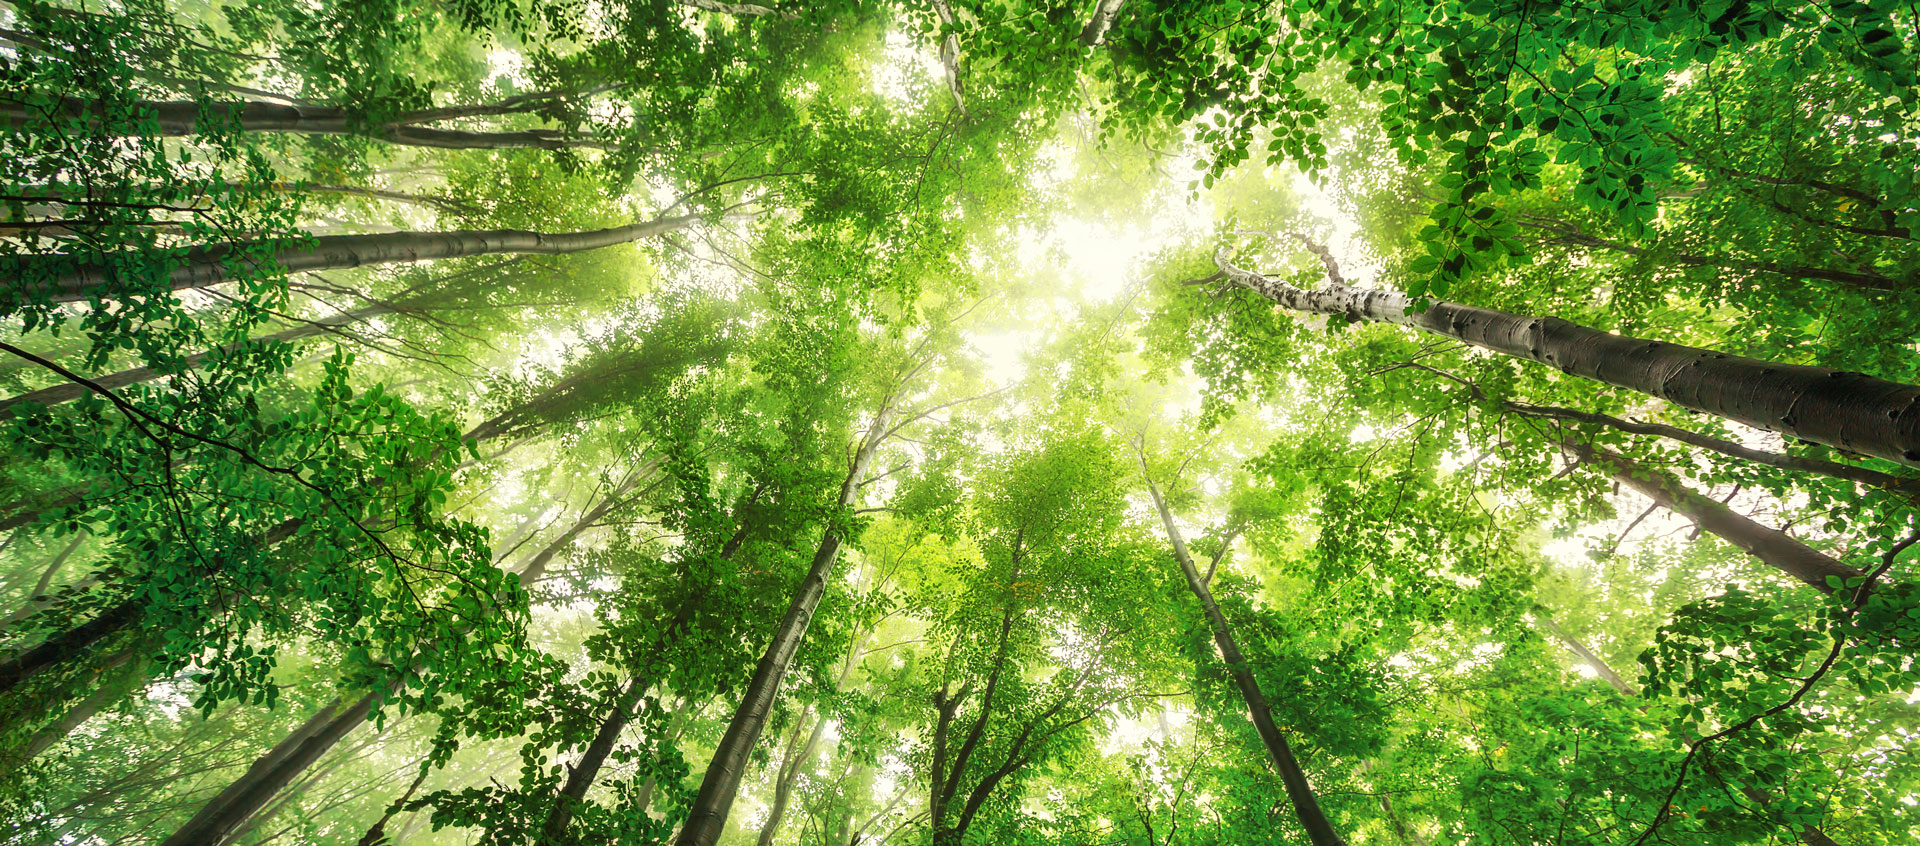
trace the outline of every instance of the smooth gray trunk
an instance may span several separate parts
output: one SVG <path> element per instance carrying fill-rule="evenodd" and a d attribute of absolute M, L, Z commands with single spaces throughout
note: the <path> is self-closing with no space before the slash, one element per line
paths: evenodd
<path fill-rule="evenodd" d="M 1615 334 L 1550 317 L 1531 317 L 1437 300 L 1417 315 L 1405 293 L 1348 286 L 1336 277 L 1326 288 L 1308 291 L 1229 264 L 1222 249 L 1214 259 L 1229 283 L 1255 292 L 1290 310 L 1415 328 L 1500 353 L 1553 366 L 1562 372 L 1658 397 L 1679 406 L 1784 435 L 1913 466 L 1920 466 L 1920 386 L 1896 383 L 1861 374 L 1809 366 L 1782 364 Z"/>
<path fill-rule="evenodd" d="M 824 535 L 806 577 L 801 582 L 756 669 L 706 771 L 687 820 L 675 841 L 676 846 L 714 846 L 722 833 L 751 751 L 760 735 L 784 677 L 805 636 L 813 614 L 823 595 L 843 541 L 837 532 L 830 528 Z M 836 501 L 842 509 L 854 503 L 862 480 L 885 433 L 888 412 L 884 409 L 869 426 Z"/>
<path fill-rule="evenodd" d="M 163 842 L 162 846 L 224 846 L 237 831 L 301 772 L 316 761 L 370 715 L 377 695 L 369 692 L 354 700 L 336 698 L 254 763 L 247 772 L 202 807 L 198 813 Z"/>
<path fill-rule="evenodd" d="M 1718 501 L 1690 489 L 1671 476 L 1650 469 L 1611 452 L 1568 437 L 1562 443 L 1572 455 L 1609 473 L 1616 481 L 1649 498 L 1657 504 L 1696 523 L 1700 527 L 1784 573 L 1828 594 L 1835 589 L 1827 583 L 1827 577 L 1837 577 L 1843 581 L 1866 574 L 1810 547 L 1786 533 L 1758 523 Z"/>
<path fill-rule="evenodd" d="M 401 145 L 448 149 L 498 149 L 535 148 L 553 150 L 606 146 L 603 142 L 550 129 L 475 131 L 421 127 L 411 122 L 484 114 L 502 114 L 530 110 L 529 106 L 501 109 L 488 106 L 428 110 L 387 123 L 371 124 L 356 119 L 352 113 L 340 107 L 247 101 L 213 105 L 205 110 L 194 100 L 177 101 L 149 101 L 138 104 L 137 112 L 154 120 L 160 137 L 179 137 L 200 134 L 223 126 L 235 126 L 247 132 L 361 136 Z M 98 116 L 100 106 L 94 101 L 70 97 L 61 99 L 58 111 L 67 118 Z M 40 117 L 21 104 L 0 104 L 0 125 L 15 125 Z"/>
<path fill-rule="evenodd" d="M 265 248 L 281 273 L 296 273 L 498 254 L 562 254 L 592 250 L 653 237 L 686 228 L 700 219 L 690 214 L 606 229 L 567 233 L 549 233 L 521 230 L 466 230 L 442 232 L 403 232 L 313 237 L 309 245 L 292 239 L 266 244 L 240 243 L 195 247 L 187 251 L 184 261 L 168 275 L 167 284 L 175 290 L 209 287 L 228 280 L 227 259 L 249 256 Z M 97 294 L 110 296 L 119 272 L 107 266 L 91 263 L 74 266 L 63 255 L 24 256 L 16 260 L 23 273 L 19 283 L 44 288 L 55 302 L 78 302 Z"/>
<path fill-rule="evenodd" d="M 1161 516 L 1176 559 L 1192 592 L 1201 605 L 1210 625 L 1215 642 L 1250 714 L 1252 720 L 1275 765 L 1296 815 L 1314 846 L 1345 846 L 1345 842 L 1326 816 L 1304 771 L 1295 758 L 1284 736 L 1273 721 L 1270 704 L 1254 678 L 1224 616 L 1194 562 L 1167 504 L 1152 480 L 1148 478 L 1149 491 Z M 1140 459 L 1143 475 L 1148 471 L 1143 451 Z"/>

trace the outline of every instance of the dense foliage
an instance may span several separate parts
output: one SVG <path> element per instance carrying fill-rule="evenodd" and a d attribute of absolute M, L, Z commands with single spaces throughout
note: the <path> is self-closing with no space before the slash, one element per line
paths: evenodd
<path fill-rule="evenodd" d="M 0 1 L 0 821 L 0 842 L 24 844 L 709 844 L 1151 846 L 1230 844 L 1894 846 L 1920 833 L 1920 334 L 1920 11 L 1905 3 L 1174 0 L 604 0 Z"/>

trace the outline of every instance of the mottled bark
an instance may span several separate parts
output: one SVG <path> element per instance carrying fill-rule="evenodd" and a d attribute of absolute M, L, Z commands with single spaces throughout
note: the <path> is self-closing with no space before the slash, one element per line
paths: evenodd
<path fill-rule="evenodd" d="M 1828 594 L 1835 590 L 1826 581 L 1829 576 L 1845 580 L 1866 575 L 1814 549 L 1787 534 L 1754 521 L 1718 501 L 1690 489 L 1671 476 L 1643 466 L 1616 454 L 1569 437 L 1561 442 L 1572 455 L 1609 473 L 1614 479 L 1749 554 L 1788 575 Z"/>
<path fill-rule="evenodd" d="M 1345 846 L 1345 842 L 1323 811 L 1306 774 L 1295 758 L 1283 734 L 1273 720 L 1269 703 L 1253 676 L 1230 628 L 1194 562 L 1169 508 L 1154 482 L 1147 477 L 1150 492 L 1161 517 L 1176 559 L 1192 592 L 1201 605 L 1227 668 L 1247 707 L 1257 732 L 1263 741 L 1280 776 L 1292 807 L 1313 846 Z M 1142 475 L 1148 473 L 1145 457 L 1141 454 Z"/>
<path fill-rule="evenodd" d="M 1125 0 L 1098 0 L 1092 15 L 1078 37 L 1078 42 L 1085 47 L 1099 46 L 1127 1 Z"/>
<path fill-rule="evenodd" d="M 1442 301 L 1431 302 L 1423 313 L 1415 313 L 1406 294 L 1335 283 L 1312 292 L 1230 265 L 1223 250 L 1215 259 L 1230 284 L 1249 289 L 1290 310 L 1417 328 L 1488 350 L 1549 365 L 1565 373 L 1644 393 L 1687 408 L 1788 436 L 1920 467 L 1920 387 L 1886 381 L 1862 374 L 1807 366 L 1782 364 L 1615 334 L 1549 317 L 1530 317 Z"/>
<path fill-rule="evenodd" d="M 769 7 L 751 4 L 722 2 L 722 0 L 676 0 L 682 5 L 734 16 L 748 17 L 773 16 L 789 20 L 797 19 L 798 15 L 791 12 L 783 12 Z"/>
<path fill-rule="evenodd" d="M 823 536 L 807 574 L 798 587 L 754 673 L 710 761 L 687 820 L 675 842 L 677 846 L 713 846 L 721 835 L 752 749 L 758 739 L 788 669 L 803 640 L 822 596 L 843 542 L 837 530 L 830 528 Z M 888 410 L 881 410 L 865 434 L 835 503 L 842 508 L 849 507 L 855 500 L 874 455 L 887 430 Z"/>
<path fill-rule="evenodd" d="M 354 700 L 336 698 L 254 763 L 247 772 L 202 807 L 198 813 L 163 842 L 162 846 L 224 846 L 235 832 L 299 774 L 316 761 L 355 728 L 366 721 L 373 708 L 376 696 L 371 691 Z"/>
<path fill-rule="evenodd" d="M 228 280 L 227 260 L 258 261 L 254 254 L 265 249 L 280 272 L 295 273 L 498 254 L 561 254 L 592 250 L 649 238 L 686 228 L 699 219 L 689 214 L 607 229 L 568 233 L 548 233 L 520 230 L 473 230 L 320 236 L 306 244 L 291 240 L 267 244 L 239 243 L 195 247 L 188 250 L 183 262 L 168 274 L 167 284 L 175 290 L 208 287 Z M 42 286 L 55 302 L 78 302 L 96 294 L 111 295 L 119 271 L 97 263 L 72 264 L 65 255 L 50 254 L 21 257 L 15 261 L 24 284 Z"/>

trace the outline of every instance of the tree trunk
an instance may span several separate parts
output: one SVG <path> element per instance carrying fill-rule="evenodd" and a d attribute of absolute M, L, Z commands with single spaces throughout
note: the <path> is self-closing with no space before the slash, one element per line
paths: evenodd
<path fill-rule="evenodd" d="M 1272 719 L 1269 703 L 1254 678 L 1224 616 L 1194 563 L 1169 508 L 1152 480 L 1147 478 L 1150 493 L 1161 516 L 1176 559 L 1192 592 L 1202 606 L 1226 665 L 1250 713 L 1251 718 L 1278 771 L 1296 815 L 1314 846 L 1345 846 L 1345 842 L 1325 815 L 1304 771 L 1294 757 L 1284 736 Z M 1148 471 L 1143 451 L 1140 464 L 1144 475 Z"/>
<path fill-rule="evenodd" d="M 346 268 L 498 254 L 561 254 L 585 251 L 641 240 L 686 228 L 699 220 L 697 216 L 685 215 L 606 229 L 569 233 L 548 233 L 520 230 L 466 230 L 442 232 L 399 232 L 358 235 L 334 235 L 311 238 L 311 245 L 291 239 L 269 244 L 237 243 L 195 247 L 187 251 L 185 261 L 168 275 L 168 284 L 175 290 L 210 287 L 228 279 L 227 261 L 266 247 L 279 270 L 288 274 Z M 14 267 L 23 285 L 45 289 L 56 302 L 78 302 L 98 294 L 108 294 L 119 274 L 109 266 L 89 263 L 73 266 L 65 255 L 49 254 L 19 257 Z"/>
<path fill-rule="evenodd" d="M 636 676 L 628 684 L 616 700 L 613 708 L 578 761 L 568 769 L 568 776 L 543 826 L 541 835 L 535 842 L 544 846 L 556 846 L 565 843 L 566 831 L 577 807 L 584 803 L 586 794 L 615 746 L 633 711 L 650 686 L 646 679 Z"/>
<path fill-rule="evenodd" d="M 1913 466 L 1920 466 L 1920 387 L 1825 368 L 1774 363 L 1609 333 L 1554 318 L 1529 317 L 1442 301 L 1431 302 L 1423 313 L 1414 313 L 1409 298 L 1402 293 L 1351 287 L 1339 281 L 1310 292 L 1230 265 L 1222 249 L 1215 261 L 1231 285 L 1247 288 L 1290 310 L 1407 326 L 1451 338 L 1492 351 L 1554 366 L 1566 373 L 1645 393 L 1693 410 L 1790 436 Z"/>
<path fill-rule="evenodd" d="M 392 306 L 376 303 L 319 320 L 311 321 L 274 333 L 258 337 L 257 341 L 292 341 L 313 337 L 391 311 Z M 50 406 L 72 401 L 91 392 L 87 387 L 69 381 L 0 400 L 0 421 L 13 416 L 15 407 L 25 403 Z M 90 378 L 95 384 L 110 390 L 151 381 L 162 376 L 149 367 L 140 366 Z M 181 360 L 183 370 L 196 368 L 210 356 L 210 351 L 185 355 Z"/>
<path fill-rule="evenodd" d="M 713 846 L 719 839 L 744 773 L 748 756 L 757 741 L 785 675 L 807 631 L 812 616 L 822 598 L 843 540 L 831 527 L 824 534 L 806 577 L 801 582 L 757 667 L 728 726 L 713 755 L 684 826 L 675 841 L 676 846 Z M 884 435 L 889 410 L 882 409 L 868 429 L 836 501 L 843 510 L 855 501 L 861 482 Z"/>
<path fill-rule="evenodd" d="M 1550 633 L 1585 663 L 1596 671 L 1598 675 L 1623 696 L 1634 697 L 1638 695 L 1638 689 L 1618 673 L 1606 661 L 1563 630 L 1546 609 L 1536 606 L 1533 613 Z"/>
<path fill-rule="evenodd" d="M 791 797 L 791 792 L 803 767 L 810 761 L 823 733 L 828 718 L 822 713 L 813 723 L 804 743 L 794 748 L 799 739 L 800 726 L 796 726 L 794 742 L 789 744 L 788 752 L 776 776 L 775 792 L 768 818 L 762 827 L 758 839 L 758 846 L 771 846 L 780 828 Z M 862 649 L 873 632 L 869 631 L 851 639 L 849 649 L 834 683 L 834 691 L 838 693 L 857 662 Z M 800 720 L 803 727 L 812 708 L 808 708 Z"/>
<path fill-rule="evenodd" d="M 1773 567 L 1825 593 L 1832 593 L 1834 588 L 1826 582 L 1830 576 L 1843 580 L 1865 576 L 1863 572 L 1833 559 L 1781 531 L 1765 526 L 1738 513 L 1726 505 L 1690 489 L 1671 476 L 1646 468 L 1623 457 L 1568 437 L 1561 443 L 1578 459 L 1601 467 L 1620 483 L 1651 499 L 1657 504 L 1696 523 L 1701 527 Z"/>
<path fill-rule="evenodd" d="M 160 137 L 180 137 L 232 126 L 248 132 L 362 136 L 401 145 L 448 149 L 488 149 L 537 148 L 551 150 L 606 147 L 605 143 L 596 139 L 571 137 L 565 132 L 549 129 L 497 131 L 450 130 L 417 126 L 413 122 L 442 119 L 447 115 L 459 116 L 452 110 L 426 110 L 416 115 L 406 113 L 390 123 L 370 124 L 358 120 L 347 110 L 339 107 L 299 105 L 250 101 L 212 105 L 205 113 L 198 101 L 146 101 L 136 105 L 137 113 L 155 120 Z M 98 102 L 77 98 L 62 98 L 56 111 L 65 118 L 97 116 L 101 110 Z M 0 125 L 18 125 L 30 120 L 45 118 L 23 104 L 0 104 Z M 470 107 L 472 113 L 482 113 L 488 106 Z M 203 127 L 202 116 L 214 119 Z M 528 111 L 530 106 L 509 111 Z"/>
<path fill-rule="evenodd" d="M 149 682 L 149 655 L 152 644 L 133 644 L 107 658 L 99 667 L 100 675 L 93 692 L 70 708 L 56 720 L 35 730 L 21 746 L 17 753 L 5 756 L 7 760 L 0 762 L 0 769 L 11 769 L 36 758 L 103 710 L 143 687 Z"/>
<path fill-rule="evenodd" d="M 1078 42 L 1084 47 L 1094 47 L 1100 44 L 1127 0 L 1098 0 L 1091 17 L 1079 35 Z"/>
<path fill-rule="evenodd" d="M 164 842 L 161 846 L 224 846 L 234 832 L 263 807 L 283 788 L 357 726 L 366 721 L 374 705 L 375 694 L 370 692 L 351 702 L 337 697 L 252 765 L 247 772 L 201 808 L 199 812 Z"/>
<path fill-rule="evenodd" d="M 50 667 L 70 661 L 84 654 L 103 638 L 134 625 L 144 613 L 144 605 L 136 599 L 129 599 L 103 611 L 87 622 L 56 634 L 36 646 L 26 649 L 0 663 L 0 697 L 11 693 L 17 686 Z"/>
<path fill-rule="evenodd" d="M 368 693 L 352 707 L 360 713 L 356 722 L 340 725 L 337 730 L 323 730 L 319 723 L 328 712 L 338 710 L 339 699 L 259 759 L 243 777 L 207 803 L 190 822 L 175 833 L 163 846 L 183 846 L 194 843 L 219 844 L 258 814 L 278 792 L 347 736 L 353 726 L 365 721 L 371 709 L 373 694 Z M 630 477 L 628 483 L 612 491 L 515 574 L 522 585 L 532 583 L 543 570 L 548 562 L 595 522 L 625 502 L 621 499 L 646 473 L 640 470 Z M 353 709 L 338 718 L 346 721 Z M 298 748 L 297 756 L 288 752 Z M 256 785 L 271 785 L 270 790 Z"/>
<path fill-rule="evenodd" d="M 54 559 L 43 571 L 19 608 L 0 622 L 0 629 L 9 628 L 21 621 L 26 619 L 50 604 L 51 598 L 48 594 L 53 579 L 64 566 L 66 562 L 85 540 L 86 532 L 75 532 L 71 541 L 56 555 Z"/>
<path fill-rule="evenodd" d="M 1879 488 L 1908 497 L 1920 496 L 1920 479 L 1909 478 L 1853 465 L 1756 449 L 1669 425 L 1626 420 L 1608 415 L 1550 406 L 1542 406 L 1508 401 L 1503 405 L 1513 413 L 1536 418 L 1574 421 L 1603 425 L 1623 432 L 1667 438 L 1724 455 L 1791 471 L 1818 474 Z"/>

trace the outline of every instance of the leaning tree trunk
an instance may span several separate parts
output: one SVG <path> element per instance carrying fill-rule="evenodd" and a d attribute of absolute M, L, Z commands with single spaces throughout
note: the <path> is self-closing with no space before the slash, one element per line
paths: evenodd
<path fill-rule="evenodd" d="M 809 571 L 800 584 L 759 663 L 734 714 L 713 755 L 685 823 L 675 842 L 676 846 L 713 846 L 721 835 L 752 750 L 759 737 L 785 675 L 804 638 L 838 556 L 842 540 L 838 531 L 830 527 L 824 534 Z M 862 480 L 884 435 L 889 411 L 883 408 L 867 430 L 835 503 L 843 509 L 855 502 Z"/>
<path fill-rule="evenodd" d="M 363 136 L 395 144 L 446 149 L 497 149 L 536 148 L 552 150 L 605 147 L 603 140 L 577 137 L 551 129 L 484 131 L 438 129 L 415 124 L 454 117 L 529 111 L 533 106 L 509 109 L 482 106 L 463 109 L 426 110 L 383 123 L 367 123 L 341 107 L 284 104 L 254 101 L 220 104 L 204 109 L 199 102 L 189 101 L 148 101 L 135 104 L 134 113 L 152 119 L 161 137 L 180 137 L 233 128 L 248 132 Z M 58 101 L 57 114 L 67 118 L 99 117 L 101 109 L 96 101 L 67 97 Z M 0 125 L 18 125 L 26 121 L 46 119 L 31 108 L 17 104 L 0 104 Z"/>
<path fill-rule="evenodd" d="M 214 846 L 224 843 L 261 808 L 300 773 L 315 762 L 350 732 L 368 719 L 377 695 L 370 692 L 352 701 L 337 697 L 254 763 L 247 772 L 202 807 L 199 812 L 164 842 L 161 846 Z"/>
<path fill-rule="evenodd" d="M 278 793 L 335 746 L 358 724 L 365 722 L 371 712 L 374 694 L 368 693 L 343 711 L 338 699 L 313 719 L 260 758 L 241 778 L 206 803 L 196 816 L 174 833 L 162 846 L 183 846 L 187 844 L 222 845 L 268 805 Z M 609 492 L 597 505 L 582 514 L 569 529 L 546 546 L 514 575 L 523 586 L 537 580 L 554 557 L 607 514 L 630 501 L 627 497 L 649 471 L 632 473 L 627 483 Z M 322 718 L 336 711 L 337 715 L 321 727 Z"/>
<path fill-rule="evenodd" d="M 317 336 L 391 311 L 393 306 L 376 303 L 319 320 L 312 321 L 255 339 L 260 342 L 293 341 Z M 88 387 L 69 381 L 0 400 L 0 421 L 13 416 L 16 406 L 29 403 L 44 406 L 50 406 L 72 401 L 91 392 Z M 90 381 L 102 388 L 111 390 L 160 379 L 162 375 L 145 365 L 93 377 Z M 194 369 L 212 355 L 209 351 L 185 355 L 180 362 L 183 369 Z"/>
<path fill-rule="evenodd" d="M 195 247 L 186 251 L 185 260 L 168 274 L 167 285 L 176 290 L 208 287 L 228 280 L 228 260 L 254 262 L 263 249 L 281 272 L 294 273 L 497 254 L 562 254 L 592 250 L 653 237 L 686 228 L 698 220 L 698 216 L 684 215 L 606 229 L 567 233 L 549 233 L 521 230 L 472 230 L 318 236 L 305 243 L 295 238 L 267 243 L 244 242 Z M 45 292 L 54 302 L 78 302 L 95 295 L 112 296 L 119 272 L 110 265 L 74 262 L 66 255 L 47 254 L 15 257 L 9 269 L 18 275 L 18 284 Z"/>
<path fill-rule="evenodd" d="M 1659 505 L 1691 521 L 1770 566 L 1827 594 L 1836 590 L 1826 579 L 1836 577 L 1844 582 L 1866 574 L 1812 548 L 1784 532 L 1760 524 L 1720 502 L 1688 488 L 1673 477 L 1645 467 L 1619 455 L 1569 437 L 1561 442 L 1576 458 L 1601 468 L 1618 482 L 1653 500 Z"/>
<path fill-rule="evenodd" d="M 1896 383 L 1857 373 L 1752 359 L 1708 350 L 1614 334 L 1551 317 L 1531 317 L 1436 300 L 1416 314 L 1414 303 L 1404 293 L 1352 287 L 1332 271 L 1328 287 L 1309 291 L 1230 265 L 1223 248 L 1214 258 L 1224 278 L 1291 310 L 1340 317 L 1357 322 L 1381 322 L 1416 328 L 1496 352 L 1553 366 L 1565 373 L 1648 394 L 1683 407 L 1785 435 L 1891 461 L 1920 467 L 1920 386 Z"/>
<path fill-rule="evenodd" d="M 1296 815 L 1314 846 L 1345 846 L 1345 842 L 1322 810 L 1305 772 L 1294 757 L 1285 738 L 1273 720 L 1269 703 L 1254 678 L 1224 616 L 1194 563 L 1168 506 L 1154 483 L 1148 478 L 1150 493 L 1161 516 L 1176 559 L 1192 592 L 1202 606 L 1223 659 L 1250 713 L 1251 718 L 1275 765 Z M 1143 475 L 1147 469 L 1144 453 L 1140 456 Z"/>

